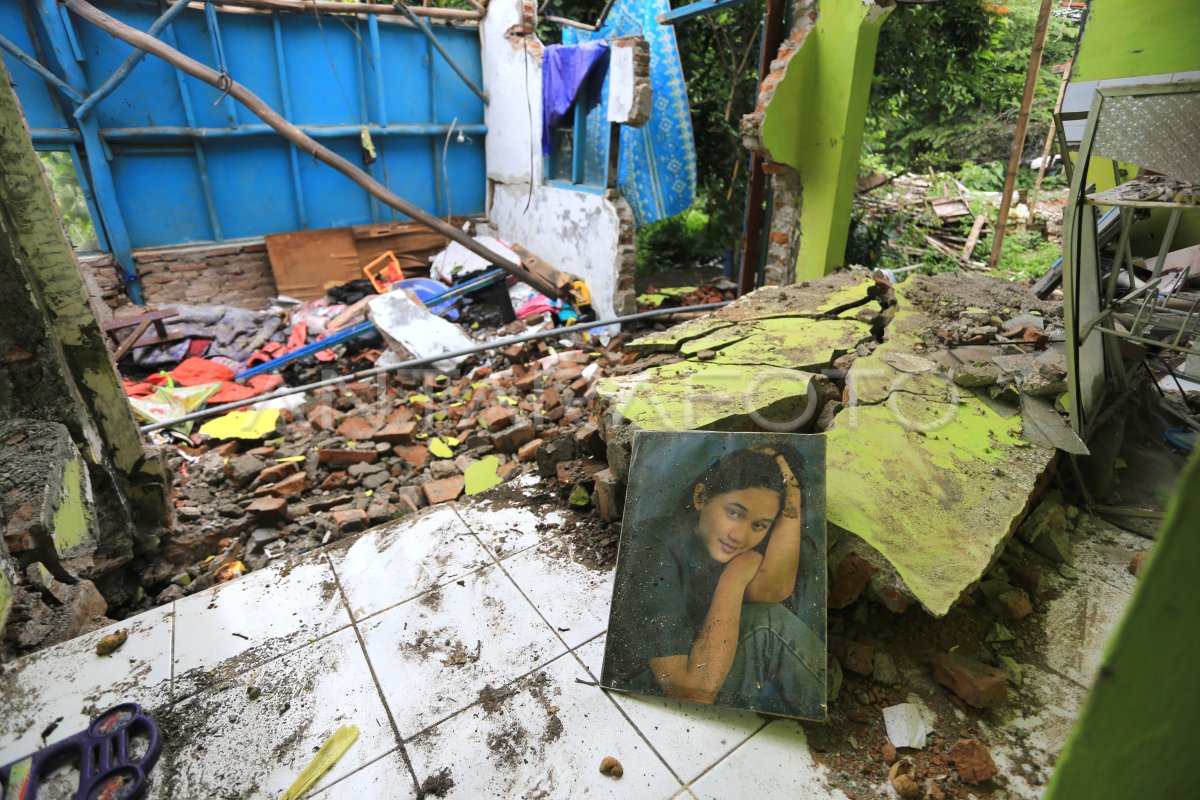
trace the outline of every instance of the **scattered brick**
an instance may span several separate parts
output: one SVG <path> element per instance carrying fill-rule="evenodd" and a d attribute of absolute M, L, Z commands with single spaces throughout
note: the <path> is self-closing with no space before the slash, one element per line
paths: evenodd
<path fill-rule="evenodd" d="M 536 435 L 534 425 L 526 420 L 521 420 L 515 424 L 505 428 L 494 435 L 491 440 L 491 444 L 498 452 L 508 454 L 516 452 L 523 446 L 534 440 Z"/>
<path fill-rule="evenodd" d="M 299 471 L 299 466 L 294 462 L 284 462 L 266 468 L 259 473 L 258 479 L 261 484 L 270 484 L 294 474 Z"/>
<path fill-rule="evenodd" d="M 429 460 L 430 456 L 428 449 L 425 445 L 411 445 L 409 446 L 398 446 L 394 448 L 394 452 L 415 469 L 422 469 Z"/>
<path fill-rule="evenodd" d="M 1005 672 L 977 661 L 954 653 L 940 653 L 932 656 L 933 677 L 936 682 L 948 688 L 966 703 L 976 708 L 994 708 L 1003 705 L 1007 700 L 1007 677 Z"/>
<path fill-rule="evenodd" d="M 417 423 L 412 421 L 402 421 L 394 423 L 389 423 L 368 437 L 371 441 L 384 442 L 391 444 L 412 444 L 417 430 Z"/>
<path fill-rule="evenodd" d="M 337 426 L 336 431 L 340 436 L 352 441 L 364 441 L 370 439 L 371 435 L 378 430 L 382 422 L 378 417 L 368 416 L 349 416 Z"/>
<path fill-rule="evenodd" d="M 490 431 L 499 431 L 511 425 L 515 417 L 515 413 L 512 407 L 505 405 L 495 405 L 487 408 L 478 415 L 478 422 Z"/>
<path fill-rule="evenodd" d="M 318 404 L 311 407 L 306 413 L 306 417 L 313 427 L 322 430 L 332 430 L 336 427 L 336 423 L 339 413 L 331 406 L 324 404 Z"/>
<path fill-rule="evenodd" d="M 455 500 L 461 495 L 465 486 L 465 478 L 461 475 L 457 475 L 438 480 L 430 481 L 421 487 L 429 504 L 434 505 Z"/>
<path fill-rule="evenodd" d="M 876 569 L 856 553 L 849 553 L 838 565 L 831 580 L 828 597 L 828 608 L 841 609 L 856 601 L 867 587 Z"/>
<path fill-rule="evenodd" d="M 332 512 L 332 517 L 337 530 L 341 533 L 345 534 L 360 531 L 366 528 L 368 518 L 367 514 L 364 510 L 352 508 L 353 509 L 336 510 Z"/>
<path fill-rule="evenodd" d="M 958 740 L 949 751 L 948 756 L 958 772 L 961 780 L 966 783 L 975 785 L 992 778 L 997 774 L 998 770 L 987 748 L 975 738 Z"/>
<path fill-rule="evenodd" d="M 536 438 L 519 447 L 517 451 L 517 457 L 519 461 L 526 462 L 536 457 L 537 452 L 544 442 L 541 438 Z"/>
<path fill-rule="evenodd" d="M 246 511 L 261 522 L 282 521 L 287 519 L 287 501 L 280 497 L 261 497 L 254 500 L 246 507 Z"/>
<path fill-rule="evenodd" d="M 330 449 L 322 449 L 317 451 L 318 462 L 324 464 L 348 464 L 362 462 L 374 462 L 378 457 L 378 452 L 373 450 Z"/>

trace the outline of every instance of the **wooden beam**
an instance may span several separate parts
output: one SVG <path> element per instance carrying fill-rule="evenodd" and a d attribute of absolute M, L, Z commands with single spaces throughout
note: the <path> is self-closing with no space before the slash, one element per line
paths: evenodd
<path fill-rule="evenodd" d="M 221 90 L 237 100 L 296 147 L 340 171 L 378 200 L 447 237 L 551 298 L 560 296 L 554 287 L 513 262 L 493 252 L 459 230 L 397 195 L 373 179 L 360 168 L 318 143 L 276 112 L 251 91 L 231 78 L 187 56 L 157 39 L 116 20 L 83 0 L 65 0 L 67 7 L 80 17 L 128 44 L 158 57 L 189 75 Z"/>
<path fill-rule="evenodd" d="M 1053 115 L 1059 113 L 1068 83 L 1074 59 L 1068 59 L 1063 72 L 1063 76 L 1055 103 L 1051 120 L 1048 130 L 1034 187 L 1030 197 L 1029 206 L 1032 213 L 1036 205 L 1052 148 L 1056 131 Z M 1064 153 L 1062 157 L 1066 159 L 1069 155 Z"/>
<path fill-rule="evenodd" d="M 993 236 L 992 250 L 988 265 L 990 269 L 995 269 L 999 261 L 1013 192 L 1023 149 L 1030 111 L 1038 79 L 1050 13 L 1054 0 L 1042 0 L 1034 36 L 1029 69 L 1027 73 L 1023 97 L 1021 103 L 1011 152 L 1003 190 L 997 224 Z"/>
<path fill-rule="evenodd" d="M 969 261 L 977 244 L 987 220 L 987 214 L 980 214 L 975 219 L 962 251 L 961 260 L 965 262 Z"/>

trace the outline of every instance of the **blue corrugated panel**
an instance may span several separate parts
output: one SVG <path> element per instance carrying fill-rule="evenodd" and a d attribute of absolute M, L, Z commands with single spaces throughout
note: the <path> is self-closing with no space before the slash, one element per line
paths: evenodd
<path fill-rule="evenodd" d="M 380 159 L 367 169 L 400 195 L 434 214 L 481 214 L 485 205 L 483 105 L 416 29 L 383 19 L 377 22 L 378 55 L 366 20 L 278 14 L 280 54 L 271 13 L 216 13 L 216 27 L 203 11 L 190 9 L 161 34 L 164 41 L 205 64 L 220 69 L 219 51 L 230 74 L 282 114 L 289 108 L 291 121 L 308 129 L 320 143 L 354 163 L 363 163 L 358 128 L 368 124 Z M 293 156 L 286 141 L 265 129 L 255 116 L 214 89 L 151 57 L 142 60 L 123 83 L 97 104 L 94 114 L 112 157 L 110 166 L 117 195 L 101 204 L 101 216 L 122 216 L 134 246 L 143 247 L 247 237 L 297 230 L 362 224 L 401 216 L 378 204 L 345 177 L 302 152 Z M 77 134 L 58 111 L 44 81 L 14 59 L 4 56 L 31 127 L 46 130 L 41 147 L 59 148 Z M 85 96 L 102 84 L 131 52 L 129 46 L 77 19 L 72 34 L 80 44 Z M 442 43 L 470 77 L 482 84 L 478 34 L 472 28 L 433 26 Z M 0 29 L 24 51 L 35 54 L 20 7 L 35 0 L 0 0 Z M 112 0 L 103 9 L 129 25 L 146 31 L 159 14 L 156 3 Z M 457 118 L 457 126 L 472 125 L 461 144 L 455 134 L 446 142 L 445 127 Z"/>

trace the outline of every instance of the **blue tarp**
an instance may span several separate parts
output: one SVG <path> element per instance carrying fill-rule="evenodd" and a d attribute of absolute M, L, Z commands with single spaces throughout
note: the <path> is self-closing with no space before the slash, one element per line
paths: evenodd
<path fill-rule="evenodd" d="M 570 29 L 564 29 L 564 44 L 639 34 L 649 43 L 651 82 L 654 96 L 651 120 L 640 128 L 621 126 L 618 185 L 623 195 L 631 205 L 638 225 L 651 222 L 683 212 L 692 205 L 696 189 L 696 157 L 686 87 L 673 28 L 657 23 L 656 16 L 670 9 L 668 0 L 616 0 L 600 30 L 594 33 Z"/>

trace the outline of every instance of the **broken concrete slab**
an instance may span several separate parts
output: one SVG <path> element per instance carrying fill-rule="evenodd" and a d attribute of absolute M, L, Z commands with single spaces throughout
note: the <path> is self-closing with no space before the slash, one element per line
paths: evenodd
<path fill-rule="evenodd" d="M 852 312 L 873 300 L 876 283 L 857 271 L 843 271 L 827 276 L 822 280 L 784 287 L 767 287 L 751 293 L 710 315 L 686 321 L 667 330 L 646 335 L 626 344 L 626 349 L 635 352 L 673 352 L 686 342 L 716 334 L 739 323 L 771 319 L 835 317 L 842 313 Z M 706 349 L 700 346 L 695 352 Z"/>
<path fill-rule="evenodd" d="M 775 367 L 720 365 L 709 362 L 681 362 L 656 367 L 637 374 L 600 381 L 596 393 L 607 410 L 603 422 L 609 465 L 620 480 L 626 479 L 633 433 L 638 430 L 662 431 L 697 430 L 737 431 L 755 429 L 756 423 L 788 426 L 807 419 L 809 385 L 815 376 L 805 372 Z"/>
<path fill-rule="evenodd" d="M 827 520 L 861 537 L 889 561 L 921 604 L 934 615 L 944 615 L 971 584 L 976 583 L 1025 514 L 1027 502 L 1053 458 L 1053 451 L 1031 446 L 1020 437 L 1020 418 L 1003 419 L 971 395 L 954 405 L 913 395 L 893 394 L 903 402 L 849 407 L 835 418 L 835 427 L 827 433 Z"/>
<path fill-rule="evenodd" d="M 859 344 L 871 339 L 871 326 L 856 320 L 806 320 L 792 317 L 766 319 L 740 323 L 682 344 L 680 352 L 687 356 L 696 356 L 703 351 L 714 351 L 712 357 L 704 359 L 716 364 L 747 365 L 763 365 L 814 371 L 826 366 L 838 356 L 855 350 Z"/>

